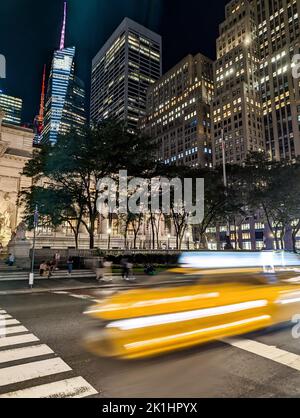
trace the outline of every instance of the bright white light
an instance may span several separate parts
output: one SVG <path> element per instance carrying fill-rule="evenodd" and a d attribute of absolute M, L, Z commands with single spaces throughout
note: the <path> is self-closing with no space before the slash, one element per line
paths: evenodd
<path fill-rule="evenodd" d="M 107 325 L 107 328 L 118 328 L 122 330 L 128 330 L 148 327 L 167 324 L 171 323 L 175 323 L 210 317 L 214 316 L 230 314 L 231 313 L 254 309 L 264 307 L 268 304 L 267 300 L 259 300 L 224 306 L 204 309 L 178 313 L 161 315 L 123 320 L 113 322 Z"/>
<path fill-rule="evenodd" d="M 280 251 L 278 252 L 267 251 L 258 253 L 240 252 L 236 253 L 228 252 L 201 252 L 185 253 L 180 257 L 179 262 L 182 267 L 189 268 L 203 269 L 216 268 L 235 268 L 250 267 L 281 266 L 279 267 L 288 266 L 295 266 L 300 265 L 300 258 L 295 254 L 287 253 Z"/>
<path fill-rule="evenodd" d="M 263 316 L 255 317 L 243 320 L 211 327 L 197 330 L 168 336 L 164 337 L 157 338 L 149 340 L 132 343 L 124 345 L 124 349 L 129 349 L 141 347 L 146 345 L 151 344 L 159 343 L 193 335 L 201 334 L 214 331 L 221 331 L 223 330 L 241 326 L 251 324 L 251 323 L 265 321 L 270 320 L 271 317 L 268 314 Z"/>

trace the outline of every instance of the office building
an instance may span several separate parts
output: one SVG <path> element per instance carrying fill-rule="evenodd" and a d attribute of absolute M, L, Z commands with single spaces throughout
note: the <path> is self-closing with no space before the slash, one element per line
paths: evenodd
<path fill-rule="evenodd" d="M 157 34 L 137 23 L 127 18 L 126 17 L 94 58 L 92 64 L 91 97 L 91 121 L 95 123 L 107 118 L 114 118 L 125 122 L 129 131 L 135 131 L 141 118 L 145 117 L 146 107 L 146 96 L 148 87 L 156 81 L 161 75 L 161 37 Z"/>
<path fill-rule="evenodd" d="M 22 108 L 22 99 L 11 96 L 6 94 L 1 90 L 0 91 L 0 108 L 4 113 L 3 123 L 13 125 L 20 126 L 21 124 Z"/>
<path fill-rule="evenodd" d="M 147 96 L 147 115 L 141 126 L 149 136 L 158 139 L 158 160 L 166 164 L 187 165 L 191 166 L 212 167 L 212 161 L 210 107 L 213 96 L 213 62 L 201 54 L 189 55 L 180 62 L 149 88 Z"/>
<path fill-rule="evenodd" d="M 293 56 L 299 52 L 300 44 L 299 22 L 300 2 L 296 0 L 233 0 L 226 7 L 226 19 L 220 26 L 220 35 L 217 41 L 217 59 L 214 67 L 215 89 L 215 97 L 212 108 L 214 165 L 222 164 L 222 147 L 225 146 L 226 163 L 242 163 L 250 151 L 266 150 L 272 159 L 293 159 L 300 155 L 300 103 L 299 80 L 292 77 L 292 66 Z"/>
<path fill-rule="evenodd" d="M 255 9 L 252 2 L 248 0 L 233 0 L 226 7 L 226 19 L 220 26 L 220 35 L 217 41 L 217 59 L 214 66 L 215 95 L 212 107 L 212 120 L 214 165 L 220 165 L 223 160 L 223 146 L 225 149 L 226 163 L 239 164 L 244 160 L 249 152 L 264 150 L 265 146 L 262 111 L 261 93 L 259 87 L 259 47 L 257 35 L 257 18 Z"/>
<path fill-rule="evenodd" d="M 300 79 L 293 78 L 292 71 L 293 56 L 300 53 L 300 0 L 260 0 L 255 3 L 257 8 L 258 32 L 258 39 L 260 55 L 260 88 L 262 96 L 266 149 L 273 159 L 293 159 L 300 155 Z"/>
<path fill-rule="evenodd" d="M 74 63 L 76 47 L 64 47 L 66 20 L 66 3 L 65 5 L 63 27 L 60 45 L 60 49 L 54 52 L 50 75 L 49 79 L 45 109 L 43 136 L 42 141 L 48 141 L 55 143 L 59 135 L 67 133 L 70 129 L 74 129 L 80 134 L 86 122 L 85 115 L 85 100 L 84 85 L 75 75 L 75 65 Z"/>

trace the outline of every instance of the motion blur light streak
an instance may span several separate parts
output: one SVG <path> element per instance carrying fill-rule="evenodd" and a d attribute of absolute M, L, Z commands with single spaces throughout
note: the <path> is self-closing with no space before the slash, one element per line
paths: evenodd
<path fill-rule="evenodd" d="M 283 305 L 289 304 L 298 303 L 300 302 L 300 293 L 298 292 L 296 293 L 285 294 L 285 295 L 280 297 L 276 302 L 277 303 Z"/>
<path fill-rule="evenodd" d="M 200 269 L 208 268 L 229 268 L 256 267 L 279 266 L 283 267 L 288 266 L 294 266 L 299 265 L 300 259 L 296 254 L 290 254 L 283 251 L 276 252 L 274 251 L 265 251 L 260 253 L 252 253 L 240 252 L 238 256 L 232 253 L 211 252 L 193 253 L 185 253 L 180 257 L 179 262 L 184 268 L 202 268 Z"/>
<path fill-rule="evenodd" d="M 163 337 L 153 339 L 134 343 L 124 345 L 127 350 L 128 349 L 141 347 L 145 345 L 159 343 L 165 341 L 169 341 L 171 340 L 189 336 L 208 332 L 215 331 L 237 327 L 255 322 L 270 320 L 272 318 L 268 315 L 262 315 L 264 316 L 255 317 L 247 319 L 226 324 L 210 327 L 205 329 L 201 329 L 189 332 L 174 335 Z"/>
<path fill-rule="evenodd" d="M 150 317 L 138 318 L 131 319 L 118 321 L 113 322 L 107 325 L 107 328 L 118 328 L 122 330 L 127 330 L 140 328 L 144 328 L 153 326 L 180 322 L 209 317 L 220 315 L 224 315 L 232 313 L 264 307 L 268 305 L 267 300 L 258 300 L 237 304 L 205 309 L 198 310 L 187 312 L 164 315 L 159 315 Z"/>
<path fill-rule="evenodd" d="M 167 298 L 155 300 L 138 302 L 130 304 L 131 308 L 155 306 L 155 305 L 168 304 L 180 302 L 188 302 L 194 300 L 202 299 L 217 298 L 221 295 L 216 292 L 212 293 L 204 294 L 199 294 L 192 296 L 186 296 L 171 298 Z M 91 314 L 117 310 L 121 308 L 121 304 L 117 304 L 113 305 L 109 305 L 104 308 L 95 309 L 84 312 L 84 314 Z"/>

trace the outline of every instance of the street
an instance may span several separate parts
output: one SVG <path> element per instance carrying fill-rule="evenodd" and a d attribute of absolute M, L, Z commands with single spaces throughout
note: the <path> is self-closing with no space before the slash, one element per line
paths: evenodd
<path fill-rule="evenodd" d="M 300 397 L 300 340 L 292 339 L 291 326 L 286 325 L 224 342 L 218 342 L 156 358 L 131 362 L 97 357 L 89 354 L 81 343 L 85 332 L 90 326 L 90 320 L 82 314 L 93 300 L 103 297 L 107 291 L 77 290 L 73 292 L 47 292 L 39 294 L 0 296 L 0 313 L 7 323 L 7 336 L 0 339 L 0 396 L 33 396 L 38 392 L 39 396 L 50 397 L 151 397 L 182 397 L 190 398 L 215 397 Z"/>

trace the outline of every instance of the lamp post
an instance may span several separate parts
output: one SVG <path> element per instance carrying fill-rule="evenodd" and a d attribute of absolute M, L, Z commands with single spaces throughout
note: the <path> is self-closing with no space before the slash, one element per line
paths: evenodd
<path fill-rule="evenodd" d="M 112 229 L 110 228 L 109 227 L 107 231 L 108 233 L 108 250 L 110 250 L 110 245 L 111 237 Z"/>
<path fill-rule="evenodd" d="M 34 234 L 33 241 L 32 254 L 31 267 L 31 271 L 29 277 L 29 284 L 30 288 L 33 288 L 34 282 L 34 270 L 35 254 L 36 236 L 36 232 L 38 225 L 38 221 L 39 215 L 38 211 L 38 207 L 37 204 L 35 209 L 34 216 Z"/>

